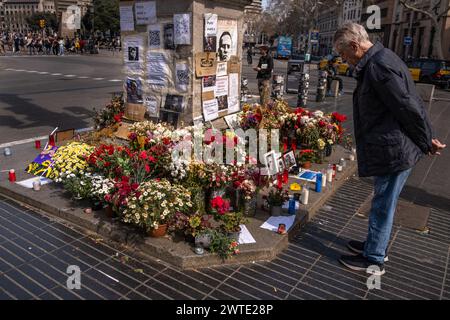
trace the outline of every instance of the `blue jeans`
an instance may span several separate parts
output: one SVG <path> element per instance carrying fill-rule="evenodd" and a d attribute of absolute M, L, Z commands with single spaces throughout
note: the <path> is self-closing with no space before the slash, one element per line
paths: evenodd
<path fill-rule="evenodd" d="M 363 256 L 368 258 L 370 262 L 383 263 L 386 252 L 389 242 L 391 233 L 398 199 L 404 185 L 412 169 L 409 169 L 395 173 L 383 176 L 374 177 L 374 195 L 370 212 L 369 221 L 368 234 L 364 250 Z"/>

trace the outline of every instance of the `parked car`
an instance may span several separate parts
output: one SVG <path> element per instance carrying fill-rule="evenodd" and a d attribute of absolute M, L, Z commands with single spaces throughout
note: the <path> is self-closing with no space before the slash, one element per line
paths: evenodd
<path fill-rule="evenodd" d="M 450 61 L 441 60 L 437 59 L 425 59 L 414 59 L 407 61 L 407 65 L 410 71 L 414 81 L 427 83 L 434 84 L 443 88 L 447 90 L 450 86 Z"/>
<path fill-rule="evenodd" d="M 337 73 L 337 74 L 342 75 L 344 75 L 350 77 L 353 75 L 353 70 L 354 70 L 353 66 L 352 66 L 346 62 L 340 62 L 342 63 L 338 63 L 336 67 Z"/>

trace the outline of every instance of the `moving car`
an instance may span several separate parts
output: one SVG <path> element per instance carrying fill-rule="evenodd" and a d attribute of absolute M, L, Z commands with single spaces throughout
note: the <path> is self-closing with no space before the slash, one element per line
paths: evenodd
<path fill-rule="evenodd" d="M 427 83 L 434 84 L 443 88 L 447 90 L 450 86 L 450 61 L 441 60 L 437 59 L 413 59 L 406 62 L 414 81 Z"/>

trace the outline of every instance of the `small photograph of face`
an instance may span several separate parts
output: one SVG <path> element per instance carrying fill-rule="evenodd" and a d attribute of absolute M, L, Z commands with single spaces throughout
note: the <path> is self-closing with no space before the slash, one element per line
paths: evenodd
<path fill-rule="evenodd" d="M 137 47 L 129 47 L 128 50 L 128 60 L 131 61 L 139 61 L 139 56 L 138 51 L 139 53 L 139 48 Z"/>
<path fill-rule="evenodd" d="M 164 49 L 168 49 L 172 50 L 175 49 L 174 40 L 174 25 L 172 24 L 167 24 L 165 25 L 164 26 Z"/>
<path fill-rule="evenodd" d="M 232 44 L 232 37 L 230 33 L 228 32 L 224 32 L 221 36 L 219 42 L 219 60 L 222 61 L 229 61 L 230 59 Z"/>

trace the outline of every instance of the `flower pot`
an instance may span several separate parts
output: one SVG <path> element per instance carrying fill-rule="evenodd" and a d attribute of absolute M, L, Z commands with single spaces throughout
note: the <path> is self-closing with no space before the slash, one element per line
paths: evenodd
<path fill-rule="evenodd" d="M 236 232 L 228 232 L 228 238 L 234 240 L 238 241 L 239 239 L 239 235 L 240 237 L 241 230 L 240 230 Z"/>
<path fill-rule="evenodd" d="M 302 163 L 302 168 L 306 169 L 310 169 L 311 167 L 311 162 L 309 161 L 305 161 L 307 162 Z"/>
<path fill-rule="evenodd" d="M 253 217 L 256 215 L 257 203 L 257 199 L 256 195 L 250 199 L 249 200 L 245 199 L 243 205 L 243 211 L 244 215 L 249 217 Z"/>
<path fill-rule="evenodd" d="M 203 234 L 205 235 L 200 235 L 195 237 L 195 245 L 198 246 L 203 247 L 201 248 L 207 249 L 210 247 L 211 241 L 211 235 L 207 234 Z"/>
<path fill-rule="evenodd" d="M 280 206 L 271 206 L 270 212 L 272 216 L 280 216 L 282 213 L 282 207 Z"/>
<path fill-rule="evenodd" d="M 167 232 L 167 224 L 162 224 L 156 229 L 151 229 L 147 232 L 150 237 L 163 237 Z"/>

